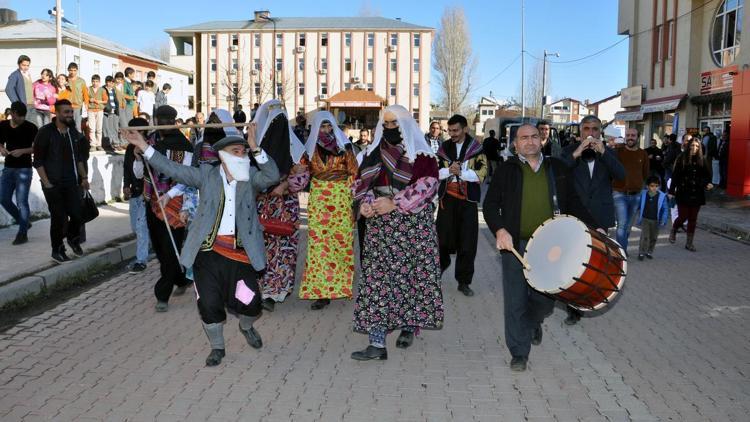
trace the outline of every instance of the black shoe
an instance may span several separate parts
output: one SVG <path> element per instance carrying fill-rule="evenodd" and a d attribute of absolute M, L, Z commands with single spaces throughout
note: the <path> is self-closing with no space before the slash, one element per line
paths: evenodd
<path fill-rule="evenodd" d="M 396 342 L 396 347 L 400 348 L 405 349 L 412 345 L 414 338 L 414 333 L 409 331 L 402 330 Z"/>
<path fill-rule="evenodd" d="M 513 371 L 518 372 L 522 372 L 526 370 L 527 366 L 528 358 L 519 356 L 513 356 L 510 365 L 510 369 Z"/>
<path fill-rule="evenodd" d="M 380 348 L 370 345 L 365 349 L 361 351 L 354 352 L 350 355 L 352 359 L 360 361 L 364 361 L 376 359 L 381 360 L 387 360 L 387 352 L 386 348 Z"/>
<path fill-rule="evenodd" d="M 225 355 L 225 349 L 212 349 L 205 361 L 206 366 L 210 367 L 219 365 Z"/>
<path fill-rule="evenodd" d="M 273 312 L 275 307 L 275 303 L 276 303 L 273 299 L 269 298 L 263 299 L 263 300 L 261 304 L 264 310 L 271 312 Z"/>
<path fill-rule="evenodd" d="M 645 254 L 638 254 L 637 260 L 638 259 L 639 261 L 643 261 L 645 257 Z"/>
<path fill-rule="evenodd" d="M 17 235 L 12 243 L 12 245 L 20 245 L 28 242 L 28 239 L 27 234 L 23 234 L 19 233 Z"/>
<path fill-rule="evenodd" d="M 651 253 L 646 253 L 646 258 L 651 259 L 653 259 L 653 257 Z"/>
<path fill-rule="evenodd" d="M 538 325 L 534 330 L 532 333 L 531 342 L 531 344 L 536 345 L 540 345 L 542 341 L 543 335 L 543 331 L 541 325 Z"/>
<path fill-rule="evenodd" d="M 70 258 L 66 255 L 64 246 L 60 246 L 57 250 L 53 250 L 51 256 L 51 258 L 55 261 L 59 263 L 62 263 L 70 261 Z"/>
<path fill-rule="evenodd" d="M 75 255 L 80 256 L 82 256 L 84 253 L 81 247 L 79 242 L 70 242 L 69 240 L 68 244 Z"/>
<path fill-rule="evenodd" d="M 135 274 L 136 273 L 140 273 L 146 270 L 146 264 L 140 263 L 135 263 L 129 268 L 129 273 Z"/>
<path fill-rule="evenodd" d="M 474 295 L 474 291 L 470 288 L 468 284 L 460 283 L 459 283 L 458 287 L 458 291 L 462 292 L 465 296 L 470 297 Z"/>
<path fill-rule="evenodd" d="M 568 309 L 568 315 L 564 322 L 567 325 L 572 325 L 570 326 L 577 324 L 581 317 L 581 315 L 576 311 Z"/>
<path fill-rule="evenodd" d="M 240 325 L 240 331 L 244 336 L 248 344 L 253 348 L 258 349 L 262 347 L 263 343 L 260 335 L 254 327 L 252 327 L 248 330 L 244 330 Z"/>
<path fill-rule="evenodd" d="M 330 299 L 319 299 L 312 303 L 311 308 L 313 310 L 320 310 L 324 308 L 330 304 Z"/>

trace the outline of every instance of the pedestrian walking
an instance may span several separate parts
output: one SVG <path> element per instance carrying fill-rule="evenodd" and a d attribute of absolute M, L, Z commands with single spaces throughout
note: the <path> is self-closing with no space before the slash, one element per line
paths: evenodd
<path fill-rule="evenodd" d="M 669 239 L 670 243 L 675 243 L 677 229 L 687 221 L 687 237 L 685 248 L 690 251 L 695 252 L 694 237 L 698 214 L 701 206 L 705 204 L 705 191 L 713 188 L 711 181 L 711 170 L 703 155 L 701 141 L 694 137 L 686 144 L 686 150 L 681 153 L 676 162 L 669 191 L 670 198 L 675 198 L 678 210 L 678 217 L 673 223 Z"/>
<path fill-rule="evenodd" d="M 647 153 L 639 147 L 638 142 L 639 131 L 633 127 L 625 130 L 625 145 L 616 149 L 617 156 L 625 171 L 625 177 L 621 179 L 615 179 L 612 183 L 617 226 L 616 239 L 620 246 L 627 252 L 628 240 L 639 203 L 641 193 L 645 179 L 649 176 L 649 161 Z"/>
<path fill-rule="evenodd" d="M 641 197 L 638 221 L 637 222 L 641 227 L 641 233 L 638 257 L 641 261 L 645 258 L 652 259 L 659 232 L 659 226 L 665 226 L 669 220 L 669 209 L 667 195 L 660 190 L 661 180 L 655 175 L 651 175 L 646 181 L 647 188 L 643 190 Z"/>
<path fill-rule="evenodd" d="M 146 204 L 142 195 L 144 186 L 143 172 L 136 176 L 133 170 L 133 166 L 136 161 L 142 162 L 142 156 L 140 152 L 136 152 L 135 146 L 131 144 L 127 145 L 124 158 L 123 179 L 123 191 L 124 199 L 128 200 L 131 229 L 136 236 L 136 253 L 135 260 L 128 270 L 132 273 L 138 273 L 142 272 L 147 268 L 147 264 L 149 252 L 149 233 L 146 216 Z M 129 122 L 129 127 L 139 127 L 148 126 L 149 122 L 143 119 L 135 118 Z"/>

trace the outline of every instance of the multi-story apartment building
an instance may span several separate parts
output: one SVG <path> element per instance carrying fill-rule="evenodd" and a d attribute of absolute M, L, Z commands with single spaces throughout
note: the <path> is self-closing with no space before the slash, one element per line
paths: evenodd
<path fill-rule="evenodd" d="M 208 22 L 167 30 L 171 40 L 170 62 L 195 71 L 193 86 L 196 109 L 206 111 L 216 107 L 230 108 L 237 104 L 247 106 L 274 98 L 282 100 L 290 114 L 311 112 L 320 109 L 334 109 L 342 123 L 374 125 L 373 117 L 383 105 L 400 104 L 410 110 L 426 131 L 428 125 L 430 92 L 431 46 L 434 29 L 383 17 L 342 17 L 316 18 L 272 17 L 268 11 L 256 11 L 252 20 L 245 20 Z M 330 105 L 329 100 L 336 94 L 349 91 L 344 100 Z"/>

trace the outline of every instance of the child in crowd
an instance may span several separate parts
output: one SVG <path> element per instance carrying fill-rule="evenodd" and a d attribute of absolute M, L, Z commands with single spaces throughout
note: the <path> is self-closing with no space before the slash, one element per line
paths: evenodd
<path fill-rule="evenodd" d="M 638 258 L 641 261 L 646 257 L 652 260 L 654 247 L 658 238 L 659 226 L 665 226 L 669 218 L 669 208 L 666 194 L 660 190 L 660 180 L 658 176 L 652 175 L 646 179 L 647 188 L 642 191 L 640 205 L 638 222 L 641 227 L 641 234 Z"/>

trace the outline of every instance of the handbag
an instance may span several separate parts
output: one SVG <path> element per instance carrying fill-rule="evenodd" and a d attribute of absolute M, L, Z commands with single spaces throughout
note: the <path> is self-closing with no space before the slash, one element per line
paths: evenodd
<path fill-rule="evenodd" d="M 296 230 L 296 228 L 293 223 L 283 221 L 277 218 L 269 218 L 259 217 L 259 223 L 264 227 L 264 232 L 272 235 L 279 236 L 289 236 L 293 235 Z"/>
<path fill-rule="evenodd" d="M 91 195 L 90 191 L 86 190 L 83 195 L 81 202 L 81 214 L 83 222 L 87 223 L 93 220 L 99 216 L 99 211 L 97 206 L 92 196 Z"/>

